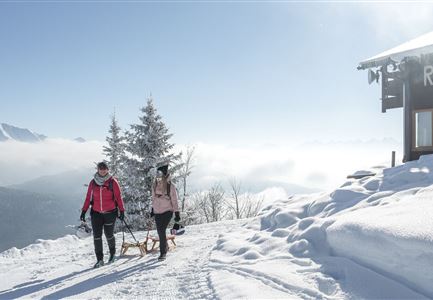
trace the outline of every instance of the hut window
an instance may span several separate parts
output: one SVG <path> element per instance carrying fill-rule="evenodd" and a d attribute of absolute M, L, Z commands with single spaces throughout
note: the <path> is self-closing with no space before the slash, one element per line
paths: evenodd
<path fill-rule="evenodd" d="M 415 124 L 416 144 L 415 142 L 416 147 L 429 147 L 433 146 L 432 141 L 432 111 L 422 111 L 420 112 L 416 112 L 415 115 Z"/>

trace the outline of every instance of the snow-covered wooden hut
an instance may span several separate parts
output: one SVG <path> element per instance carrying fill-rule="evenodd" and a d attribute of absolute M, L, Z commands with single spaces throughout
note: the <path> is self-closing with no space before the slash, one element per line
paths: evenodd
<path fill-rule="evenodd" d="M 417 160 L 422 154 L 433 154 L 433 31 L 363 61 L 359 63 L 358 69 L 368 69 L 368 77 L 369 83 L 374 81 L 381 82 L 382 92 L 382 112 L 395 108 L 403 108 L 404 116 L 404 154 L 403 161 Z"/>

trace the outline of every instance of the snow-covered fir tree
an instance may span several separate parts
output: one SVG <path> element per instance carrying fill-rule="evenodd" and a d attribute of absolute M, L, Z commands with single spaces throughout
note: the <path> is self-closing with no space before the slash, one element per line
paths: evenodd
<path fill-rule="evenodd" d="M 111 126 L 110 124 L 109 134 L 106 139 L 108 145 L 103 147 L 103 152 L 107 159 L 106 160 L 110 168 L 110 173 L 119 180 L 121 187 L 124 177 L 123 172 L 124 168 L 125 154 L 125 137 L 121 135 L 121 129 L 118 124 L 115 113 L 111 117 Z"/>
<path fill-rule="evenodd" d="M 151 205 L 151 191 L 155 174 L 155 168 L 158 163 L 165 161 L 170 161 L 170 172 L 175 173 L 182 166 L 176 165 L 182 155 L 170 153 L 175 144 L 169 144 L 169 139 L 173 136 L 169 132 L 161 117 L 154 106 L 152 96 L 147 99 L 147 105 L 141 109 L 142 115 L 139 117 L 140 123 L 131 125 L 130 130 L 126 132 L 126 146 L 127 156 L 125 162 L 124 195 L 127 217 L 132 227 L 137 230 L 147 229 Z"/>
<path fill-rule="evenodd" d="M 123 184 L 125 177 L 124 169 L 126 156 L 125 151 L 126 147 L 125 142 L 125 137 L 121 133 L 121 129 L 117 121 L 115 113 L 111 117 L 111 122 L 109 131 L 109 135 L 106 137 L 107 145 L 103 147 L 103 152 L 106 157 L 106 161 L 110 167 L 110 171 L 111 175 L 115 177 L 118 181 L 122 191 L 124 186 Z M 115 229 L 115 233 L 121 230 L 123 225 L 121 222 L 116 222 Z"/>

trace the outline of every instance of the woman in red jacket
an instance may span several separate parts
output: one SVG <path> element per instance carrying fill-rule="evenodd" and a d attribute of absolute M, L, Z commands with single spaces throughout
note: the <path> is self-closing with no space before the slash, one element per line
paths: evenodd
<path fill-rule="evenodd" d="M 110 263 L 114 261 L 116 251 L 115 246 L 114 228 L 119 209 L 119 217 L 123 222 L 124 216 L 124 206 L 119 185 L 116 179 L 112 177 L 109 173 L 108 165 L 104 162 L 100 162 L 97 166 L 97 171 L 89 184 L 88 190 L 81 214 L 80 219 L 85 222 L 85 215 L 90 205 L 92 206 L 90 214 L 93 232 L 95 252 L 97 261 L 94 267 L 97 268 L 104 265 L 103 256 L 102 232 L 104 232 L 109 247 L 110 255 L 108 263 Z"/>

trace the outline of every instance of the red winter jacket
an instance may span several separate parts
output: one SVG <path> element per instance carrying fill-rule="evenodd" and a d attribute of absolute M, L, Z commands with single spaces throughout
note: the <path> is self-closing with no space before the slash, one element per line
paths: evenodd
<path fill-rule="evenodd" d="M 105 212 L 113 210 L 118 206 L 120 211 L 124 211 L 124 205 L 119 185 L 116 179 L 112 177 L 106 180 L 102 186 L 97 185 L 93 179 L 89 184 L 89 185 L 85 201 L 81 211 L 87 211 L 93 197 L 93 204 L 92 209 L 97 212 Z M 112 185 L 113 191 L 110 190 L 109 185 L 110 180 L 112 180 Z"/>

